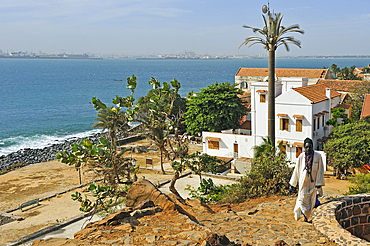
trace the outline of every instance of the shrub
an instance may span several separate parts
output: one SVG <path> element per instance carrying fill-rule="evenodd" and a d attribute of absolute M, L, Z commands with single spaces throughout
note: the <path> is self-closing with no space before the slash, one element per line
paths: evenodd
<path fill-rule="evenodd" d="M 221 201 L 222 197 L 225 193 L 227 189 L 228 186 L 220 185 L 216 185 L 214 184 L 212 179 L 210 177 L 209 179 L 203 178 L 200 184 L 200 185 L 201 186 L 196 189 L 193 188 L 189 185 L 184 189 L 189 191 L 189 194 L 192 199 L 199 199 L 204 202 L 207 203 L 212 202 L 216 202 Z"/>
<path fill-rule="evenodd" d="M 289 181 L 294 170 L 288 166 L 293 163 L 286 159 L 286 155 L 281 148 L 281 144 L 276 148 L 274 148 L 269 139 L 264 139 L 264 144 L 255 148 L 256 152 L 259 151 L 255 155 L 250 173 L 240 179 L 239 183 L 229 186 L 222 200 L 228 202 L 241 202 L 247 199 L 275 195 L 289 195 Z"/>
<path fill-rule="evenodd" d="M 356 174 L 354 178 L 349 180 L 349 181 L 355 185 L 351 186 L 350 185 L 348 192 L 344 194 L 346 195 L 350 195 L 366 193 L 370 193 L 370 173 L 366 174 L 361 173 L 357 174 Z"/>

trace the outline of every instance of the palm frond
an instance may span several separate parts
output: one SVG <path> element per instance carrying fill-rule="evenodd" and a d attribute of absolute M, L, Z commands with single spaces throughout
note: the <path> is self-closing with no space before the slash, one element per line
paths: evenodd
<path fill-rule="evenodd" d="M 286 37 L 284 35 L 290 32 L 301 33 L 299 34 L 304 34 L 304 31 L 300 29 L 299 24 L 292 25 L 288 27 L 282 26 L 282 20 L 284 15 L 280 13 L 275 14 L 269 13 L 266 15 L 262 15 L 265 26 L 261 29 L 259 28 L 255 28 L 245 25 L 243 27 L 252 29 L 253 32 L 259 34 L 263 36 L 263 38 L 256 36 L 247 37 L 244 42 L 240 45 L 238 49 L 243 45 L 247 45 L 250 47 L 257 43 L 263 44 L 268 51 L 270 48 L 275 49 L 283 44 L 288 52 L 289 50 L 289 44 L 293 44 L 301 48 L 301 44 L 299 40 L 294 39 L 292 36 Z"/>

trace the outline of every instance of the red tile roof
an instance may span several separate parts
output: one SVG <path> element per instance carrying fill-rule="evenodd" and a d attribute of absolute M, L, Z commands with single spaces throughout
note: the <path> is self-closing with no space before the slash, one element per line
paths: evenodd
<path fill-rule="evenodd" d="M 320 80 L 316 83 L 319 84 L 323 84 L 331 88 L 337 90 L 335 91 L 351 92 L 353 89 L 354 88 L 362 84 L 363 82 L 360 80 L 336 80 L 326 79 L 324 80 Z"/>
<path fill-rule="evenodd" d="M 330 88 L 329 87 L 322 84 L 314 84 L 316 85 L 311 85 L 302 87 L 294 88 L 292 89 L 294 90 L 302 95 L 314 103 L 317 103 L 328 99 L 326 96 L 326 88 Z M 335 90 L 333 88 L 331 91 L 331 98 L 333 98 L 341 95 Z"/>
<path fill-rule="evenodd" d="M 277 77 L 297 77 L 318 78 L 325 78 L 326 74 L 329 73 L 329 69 L 295 69 L 275 68 L 275 73 Z M 236 75 L 237 76 L 262 76 L 264 77 L 268 76 L 268 68 L 243 68 L 241 67 L 238 71 Z"/>
<path fill-rule="evenodd" d="M 370 115 L 370 94 L 366 94 L 366 96 L 364 102 L 362 111 L 361 115 L 361 119 Z"/>

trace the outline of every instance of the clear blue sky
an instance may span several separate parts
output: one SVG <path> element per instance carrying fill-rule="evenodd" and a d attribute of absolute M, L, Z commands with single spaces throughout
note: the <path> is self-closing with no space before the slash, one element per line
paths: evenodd
<path fill-rule="evenodd" d="M 250 48 L 244 46 L 238 51 L 239 46 L 247 36 L 253 35 L 251 30 L 242 28 L 243 24 L 255 27 L 263 27 L 261 6 L 268 1 L 255 0 L 97 0 L 0 0 L 0 48 L 4 51 L 26 51 L 56 53 L 63 49 L 68 53 L 82 53 L 86 52 L 99 53 L 131 54 L 135 55 L 146 54 L 161 54 L 178 53 L 191 50 L 199 54 L 224 55 L 251 55 L 266 54 L 261 45 Z M 293 35 L 302 42 L 302 49 L 293 46 L 288 54 L 283 46 L 278 48 L 277 55 L 370 55 L 369 47 L 370 39 L 370 0 L 312 0 L 308 1 L 286 0 L 270 0 L 270 9 L 284 14 L 283 26 L 298 24 L 305 31 L 304 35 L 297 34 Z"/>

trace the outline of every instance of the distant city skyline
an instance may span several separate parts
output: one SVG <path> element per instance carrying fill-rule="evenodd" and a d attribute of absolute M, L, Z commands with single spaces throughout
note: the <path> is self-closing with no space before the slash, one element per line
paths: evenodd
<path fill-rule="evenodd" d="M 128 55 L 138 56 L 168 54 L 178 54 L 188 51 L 204 55 L 266 56 L 266 52 L 261 45 L 256 45 L 251 48 L 244 46 L 238 50 L 239 45 L 244 41 L 245 37 L 254 35 L 251 30 L 242 28 L 242 24 L 262 28 L 263 24 L 261 8 L 267 1 L 258 0 L 254 1 L 185 0 L 81 0 L 77 1 L 69 0 L 54 1 L 38 0 L 1 0 L 0 5 L 0 49 L 4 52 L 42 52 L 50 54 L 66 53 L 73 54 L 82 54 L 86 53 Z M 317 1 L 270 0 L 270 9 L 284 14 L 282 25 L 287 26 L 297 23 L 305 31 L 304 35 L 294 34 L 294 37 L 302 42 L 302 50 L 292 45 L 290 52 L 286 52 L 284 47 L 278 47 L 277 56 L 293 56 L 370 55 L 368 44 L 370 40 L 370 34 L 367 30 L 370 19 L 370 1 L 363 0 Z"/>

